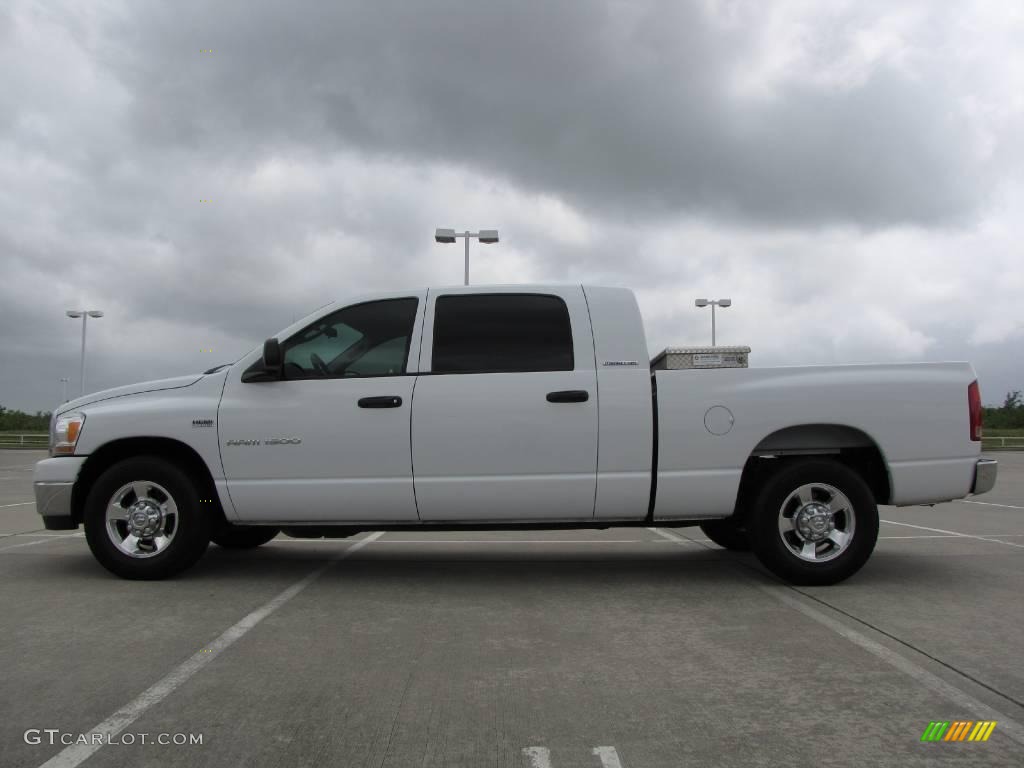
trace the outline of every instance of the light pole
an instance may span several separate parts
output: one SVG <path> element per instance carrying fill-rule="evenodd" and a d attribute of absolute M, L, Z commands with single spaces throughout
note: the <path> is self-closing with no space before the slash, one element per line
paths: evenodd
<path fill-rule="evenodd" d="M 471 238 L 477 238 L 482 244 L 490 244 L 497 243 L 499 239 L 497 230 L 481 230 L 475 233 L 468 231 L 458 233 L 452 229 L 444 229 L 438 228 L 435 232 L 435 240 L 439 243 L 454 243 L 457 238 L 465 238 L 465 262 L 464 285 L 469 285 L 469 242 Z"/>
<path fill-rule="evenodd" d="M 62 403 L 67 402 L 67 386 L 69 379 L 63 376 L 60 380 L 63 386 Z"/>
<path fill-rule="evenodd" d="M 715 310 L 717 306 L 725 308 L 731 306 L 731 299 L 726 298 L 724 299 L 710 300 L 702 298 L 695 300 L 695 307 L 705 307 L 710 305 L 712 309 L 712 346 L 716 346 L 716 329 Z"/>
<path fill-rule="evenodd" d="M 88 317 L 98 318 L 102 317 L 104 313 L 98 310 L 67 310 L 66 315 L 71 318 L 82 318 L 82 331 L 81 350 L 80 373 L 80 384 L 81 388 L 80 395 L 84 397 L 85 391 L 85 363 L 86 325 Z"/>

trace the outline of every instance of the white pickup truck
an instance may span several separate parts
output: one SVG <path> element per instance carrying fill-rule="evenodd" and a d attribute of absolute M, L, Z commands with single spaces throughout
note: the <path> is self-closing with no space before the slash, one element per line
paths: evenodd
<path fill-rule="evenodd" d="M 36 504 L 48 530 L 83 527 L 98 562 L 121 577 L 147 579 L 171 576 L 196 562 L 211 541 L 230 548 L 258 547 L 281 532 L 294 537 L 341 537 L 367 530 L 526 528 L 699 525 L 710 539 L 729 549 L 752 549 L 767 568 L 792 583 L 828 585 L 849 577 L 867 561 L 877 540 L 878 504 L 922 505 L 983 493 L 994 487 L 997 463 L 980 457 L 981 409 L 976 376 L 968 363 L 821 366 L 750 369 L 652 370 L 640 312 L 631 291 L 607 287 L 533 285 L 452 287 L 359 297 L 319 309 L 234 363 L 194 375 L 96 392 L 61 406 L 52 419 L 50 457 L 35 465 Z"/>

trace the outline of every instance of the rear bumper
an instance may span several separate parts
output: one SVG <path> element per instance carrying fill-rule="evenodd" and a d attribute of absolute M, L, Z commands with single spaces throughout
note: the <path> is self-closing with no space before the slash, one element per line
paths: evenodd
<path fill-rule="evenodd" d="M 85 461 L 85 457 L 61 457 L 42 460 L 35 465 L 33 482 L 37 511 L 43 518 L 44 527 L 49 530 L 71 530 L 79 527 L 72 514 L 72 490 L 79 471 Z"/>
<path fill-rule="evenodd" d="M 996 481 L 998 469 L 998 461 L 991 459 L 979 459 L 976 464 L 971 492 L 974 496 L 985 493 L 991 490 L 994 486 Z"/>

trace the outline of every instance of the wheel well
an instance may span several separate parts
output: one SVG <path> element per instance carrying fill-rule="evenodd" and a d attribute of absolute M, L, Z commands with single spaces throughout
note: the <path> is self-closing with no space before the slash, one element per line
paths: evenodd
<path fill-rule="evenodd" d="M 848 426 L 829 424 L 811 424 L 785 428 L 769 435 L 758 444 L 744 466 L 738 493 L 735 514 L 742 515 L 751 508 L 754 495 L 768 476 L 775 473 L 783 463 L 788 464 L 802 457 L 820 455 L 841 462 L 859 474 L 869 487 L 877 504 L 887 504 L 891 496 L 891 482 L 883 454 L 872 438 L 862 431 Z"/>
<path fill-rule="evenodd" d="M 211 472 L 204 461 L 194 449 L 186 444 L 170 438 L 150 437 L 135 437 L 112 441 L 102 446 L 87 457 L 72 490 L 72 515 L 76 523 L 81 524 L 83 520 L 85 502 L 93 485 L 104 471 L 121 460 L 143 455 L 156 456 L 172 462 L 194 480 L 204 495 L 212 499 L 211 507 L 220 518 L 224 520 L 224 514 L 220 504 Z"/>

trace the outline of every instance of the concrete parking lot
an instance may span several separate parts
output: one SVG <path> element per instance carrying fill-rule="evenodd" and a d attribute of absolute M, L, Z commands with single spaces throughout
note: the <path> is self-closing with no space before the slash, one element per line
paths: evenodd
<path fill-rule="evenodd" d="M 281 537 L 253 552 L 230 552 L 212 546 L 200 564 L 176 580 L 151 583 L 114 579 L 94 561 L 80 532 L 43 532 L 31 499 L 31 466 L 41 453 L 0 450 L 0 753 L 3 766 L 140 766 L 523 766 L 631 768 L 662 766 L 1024 766 L 1024 453 L 1003 453 L 997 490 L 979 498 L 927 508 L 882 508 L 881 538 L 872 561 L 851 581 L 828 588 L 791 588 L 776 581 L 750 555 L 729 553 L 706 541 L 697 528 L 538 532 L 366 534 L 355 540 L 301 541 Z M 998 721 L 988 742 L 920 742 L 929 721 Z M 60 740 L 120 729 L 110 743 L 66 746 Z M 202 745 L 140 743 L 164 735 L 201 735 Z"/>

